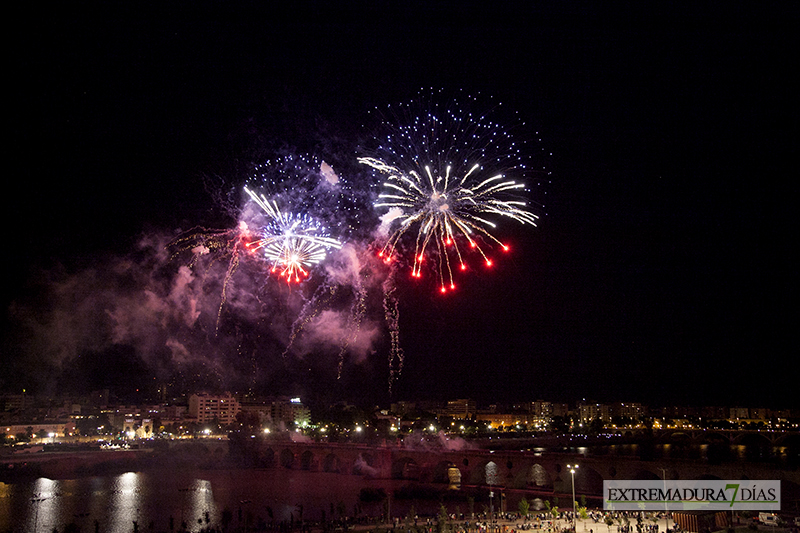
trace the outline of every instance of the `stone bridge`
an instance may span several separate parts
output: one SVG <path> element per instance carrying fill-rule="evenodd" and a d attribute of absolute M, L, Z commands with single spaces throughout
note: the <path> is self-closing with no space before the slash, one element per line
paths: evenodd
<path fill-rule="evenodd" d="M 456 450 L 322 443 L 264 442 L 259 449 L 264 458 L 281 468 L 371 476 L 376 478 L 411 479 L 429 483 L 451 483 L 459 478 L 461 484 L 476 486 L 487 485 L 486 473 L 488 464 L 494 463 L 497 474 L 497 485 L 509 489 L 520 489 L 544 495 L 571 495 L 572 483 L 567 464 L 578 464 L 579 468 L 575 476 L 575 494 L 596 498 L 602 494 L 603 480 L 641 479 L 663 479 L 664 474 L 669 479 L 781 479 L 784 498 L 800 499 L 800 473 L 796 470 L 781 470 L 767 463 L 745 462 L 732 462 L 718 465 L 706 464 L 701 461 L 687 461 L 668 459 L 647 461 L 628 456 L 595 456 L 572 453 L 539 452 L 526 450 L 498 450 L 468 449 Z"/>

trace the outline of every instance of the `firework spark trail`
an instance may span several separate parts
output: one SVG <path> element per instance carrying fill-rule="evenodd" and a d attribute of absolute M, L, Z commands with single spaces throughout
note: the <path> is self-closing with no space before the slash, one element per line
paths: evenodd
<path fill-rule="evenodd" d="M 246 187 L 247 195 L 270 217 L 270 222 L 263 228 L 261 238 L 246 244 L 251 251 L 263 250 L 264 255 L 272 264 L 272 272 L 279 271 L 279 275 L 288 281 L 298 283 L 310 274 L 307 268 L 322 261 L 330 248 L 339 249 L 342 245 L 340 241 L 329 236 L 321 224 L 308 216 L 291 213 L 285 213 L 279 209 L 276 201 L 271 202 L 262 195 L 258 195 Z"/>
<path fill-rule="evenodd" d="M 345 355 L 350 345 L 358 336 L 361 330 L 361 325 L 367 310 L 366 302 L 367 292 L 359 280 L 353 288 L 355 293 L 355 300 L 351 308 L 350 317 L 348 327 L 351 333 L 342 343 L 338 357 L 338 364 L 337 379 L 341 379 L 345 359 Z"/>
<path fill-rule="evenodd" d="M 336 286 L 322 285 L 316 289 L 315 293 L 303 306 L 298 316 L 292 324 L 289 339 L 282 355 L 284 361 L 292 348 L 297 338 L 307 325 L 313 321 L 327 304 L 333 299 L 337 292 Z M 324 294 L 325 298 L 321 298 Z"/>
<path fill-rule="evenodd" d="M 220 293 L 220 303 L 217 311 L 216 330 L 218 334 L 222 315 L 222 311 L 227 300 L 228 288 L 232 278 L 240 264 L 240 252 L 243 244 L 249 236 L 249 231 L 246 223 L 241 222 L 236 230 L 211 230 L 200 227 L 195 228 L 179 236 L 167 245 L 167 248 L 172 250 L 173 259 L 180 254 L 189 251 L 193 254 L 188 264 L 189 268 L 193 268 L 201 256 L 212 253 L 212 263 L 218 258 L 228 257 L 228 263 L 222 284 L 222 289 Z"/>
<path fill-rule="evenodd" d="M 375 139 L 381 144 L 372 153 L 358 158 L 358 162 L 367 166 L 384 177 L 383 188 L 374 206 L 396 213 L 397 227 L 389 235 L 379 255 L 387 264 L 393 262 L 401 253 L 400 248 L 406 234 L 415 234 L 411 277 L 421 278 L 424 263 L 432 259 L 442 293 L 455 288 L 453 269 L 467 270 L 467 249 L 476 251 L 487 266 L 493 265 L 488 251 L 495 247 L 508 251 L 510 247 L 495 236 L 496 218 L 505 218 L 524 225 L 536 225 L 538 216 L 530 210 L 524 196 L 526 185 L 506 175 L 522 176 L 527 173 L 527 165 L 519 147 L 509 134 L 483 116 L 476 117 L 459 111 L 455 103 L 446 109 L 423 99 L 400 108 L 400 113 L 382 124 L 388 133 Z M 418 107 L 429 107 L 418 114 Z"/>
<path fill-rule="evenodd" d="M 390 347 L 388 359 L 389 367 L 389 376 L 388 380 L 389 394 L 391 395 L 394 382 L 402 372 L 404 361 L 404 353 L 400 345 L 399 326 L 399 309 L 398 300 L 395 294 L 396 288 L 394 278 L 394 269 L 384 281 L 382 286 L 384 296 L 383 300 L 384 314 L 390 337 Z"/>

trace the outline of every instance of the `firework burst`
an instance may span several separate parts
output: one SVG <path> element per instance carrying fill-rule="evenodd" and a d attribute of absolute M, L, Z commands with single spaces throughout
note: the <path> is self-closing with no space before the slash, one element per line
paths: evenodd
<path fill-rule="evenodd" d="M 424 99 L 392 111 L 392 118 L 382 120 L 387 133 L 377 138 L 380 146 L 372 153 L 357 160 L 385 177 L 376 207 L 388 209 L 384 220 L 390 220 L 391 229 L 379 255 L 388 264 L 399 255 L 406 234 L 414 235 L 412 277 L 421 278 L 424 264 L 430 261 L 435 264 L 441 293 L 455 288 L 453 270 L 468 270 L 467 251 L 475 251 L 486 266 L 492 266 L 491 250 L 509 251 L 509 246 L 494 235 L 499 220 L 504 218 L 525 225 L 536 225 L 538 216 L 531 211 L 525 198 L 526 186 L 518 177 L 531 174 L 522 151 L 510 134 L 486 118 L 462 112 L 455 103 L 443 108 Z"/>
<path fill-rule="evenodd" d="M 269 201 L 262 195 L 258 195 L 249 189 L 244 188 L 248 195 L 269 216 L 269 221 L 262 230 L 259 238 L 245 244 L 252 252 L 261 251 L 266 259 L 272 264 L 271 271 L 291 282 L 299 283 L 309 275 L 309 268 L 325 259 L 328 250 L 341 248 L 341 242 L 329 236 L 323 225 L 309 216 L 293 213 L 286 213 L 280 210 L 276 201 Z"/>

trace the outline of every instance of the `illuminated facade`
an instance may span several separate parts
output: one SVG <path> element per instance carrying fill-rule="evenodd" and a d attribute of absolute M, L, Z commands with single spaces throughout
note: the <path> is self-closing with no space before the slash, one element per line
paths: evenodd
<path fill-rule="evenodd" d="M 456 400 L 449 400 L 445 412 L 446 415 L 458 420 L 463 420 L 474 419 L 476 412 L 476 404 L 475 400 L 467 399 L 460 399 Z"/>
<path fill-rule="evenodd" d="M 203 393 L 190 395 L 189 404 L 188 415 L 199 423 L 208 423 L 216 420 L 220 425 L 228 425 L 233 423 L 241 408 L 239 403 L 231 394 L 219 395 L 213 395 Z"/>

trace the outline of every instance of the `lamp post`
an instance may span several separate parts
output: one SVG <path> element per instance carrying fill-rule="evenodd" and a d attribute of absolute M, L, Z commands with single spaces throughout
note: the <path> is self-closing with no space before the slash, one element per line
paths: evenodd
<path fill-rule="evenodd" d="M 574 477 L 575 473 L 579 466 L 578 464 L 572 465 L 568 464 L 567 467 L 570 471 L 572 483 L 572 495 L 573 517 L 572 515 L 573 531 L 575 533 L 576 531 L 576 509 L 575 488 L 575 484 Z"/>

